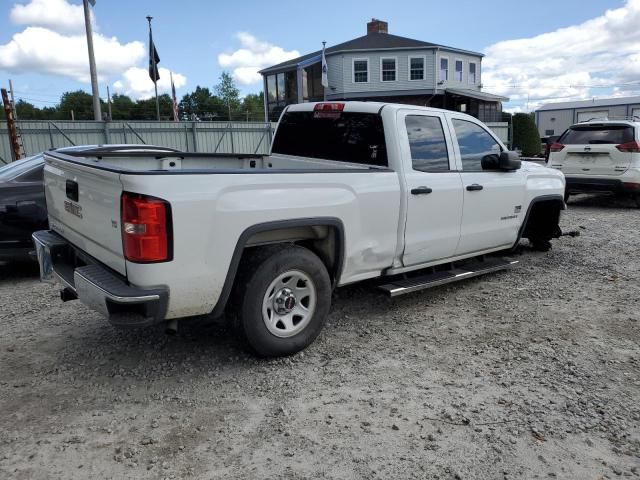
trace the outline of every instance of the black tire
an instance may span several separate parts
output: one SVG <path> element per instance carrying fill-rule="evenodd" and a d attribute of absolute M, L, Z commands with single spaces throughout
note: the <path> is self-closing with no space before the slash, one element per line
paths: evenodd
<path fill-rule="evenodd" d="M 564 200 L 565 204 L 567 204 L 571 195 L 571 193 L 567 190 L 565 190 L 564 195 Z"/>
<path fill-rule="evenodd" d="M 255 354 L 260 356 L 269 357 L 292 355 L 304 349 L 312 343 L 320 333 L 326 321 L 331 303 L 331 281 L 325 266 L 318 256 L 306 248 L 291 244 L 261 247 L 249 250 L 244 257 L 239 273 L 236 279 L 232 301 L 232 316 L 235 330 Z M 281 276 L 288 271 L 299 271 L 308 277 L 313 284 L 316 296 L 315 307 L 305 327 L 300 331 L 289 337 L 279 337 L 269 330 L 263 317 L 263 305 L 269 286 Z"/>

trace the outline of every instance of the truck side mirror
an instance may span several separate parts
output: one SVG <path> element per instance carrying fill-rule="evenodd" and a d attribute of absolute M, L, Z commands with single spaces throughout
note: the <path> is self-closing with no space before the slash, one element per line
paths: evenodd
<path fill-rule="evenodd" d="M 521 161 L 517 152 L 511 151 L 504 151 L 500 153 L 498 161 L 499 169 L 507 171 L 513 171 L 521 168 Z"/>
<path fill-rule="evenodd" d="M 499 170 L 500 168 L 499 156 L 496 154 L 489 154 L 482 157 L 481 162 L 481 166 L 482 170 Z"/>

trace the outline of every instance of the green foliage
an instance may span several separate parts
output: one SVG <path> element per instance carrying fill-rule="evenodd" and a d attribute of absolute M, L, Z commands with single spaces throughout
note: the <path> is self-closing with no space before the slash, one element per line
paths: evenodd
<path fill-rule="evenodd" d="M 94 119 L 92 95 L 80 90 L 72 92 L 67 92 L 63 93 L 58 109 L 60 119 L 71 119 L 73 110 L 73 118 L 76 120 L 92 120 Z"/>
<path fill-rule="evenodd" d="M 521 149 L 523 156 L 534 156 L 541 153 L 541 145 L 539 133 L 534 121 L 532 115 L 524 113 L 518 113 L 513 115 L 512 119 L 513 137 L 513 148 Z"/>
<path fill-rule="evenodd" d="M 240 106 L 239 90 L 236 86 L 232 76 L 227 72 L 222 72 L 219 83 L 214 88 L 217 95 L 227 107 L 233 110 L 237 110 Z"/>
<path fill-rule="evenodd" d="M 242 99 L 231 75 L 224 71 L 220 77 L 220 83 L 214 87 L 215 95 L 209 88 L 198 86 L 190 93 L 185 94 L 179 104 L 180 116 L 182 120 L 223 121 L 229 120 L 229 110 L 231 110 L 231 121 L 264 121 L 263 93 L 247 95 Z M 17 100 L 16 109 L 20 120 L 69 120 L 73 117 L 77 120 L 94 120 L 92 97 L 89 93 L 79 90 L 63 93 L 59 105 L 40 108 L 24 100 Z M 111 120 L 156 120 L 155 97 L 135 101 L 123 94 L 113 94 L 111 102 Z M 173 120 L 171 97 L 167 94 L 158 96 L 161 120 Z M 108 105 L 101 101 L 103 116 L 108 114 Z M 0 118 L 4 118 L 4 112 L 0 108 Z"/>

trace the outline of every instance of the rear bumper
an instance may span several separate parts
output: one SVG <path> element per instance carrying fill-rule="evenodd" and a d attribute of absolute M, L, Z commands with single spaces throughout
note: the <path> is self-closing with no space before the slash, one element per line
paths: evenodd
<path fill-rule="evenodd" d="M 142 289 L 128 284 L 124 278 L 75 248 L 58 234 L 52 231 L 38 231 L 32 235 L 40 268 L 40 276 L 42 281 L 61 284 L 66 292 L 63 298 L 75 297 L 94 310 L 106 316 L 113 325 L 123 327 L 139 327 L 161 322 L 165 318 L 168 302 L 168 289 L 164 288 Z"/>
<path fill-rule="evenodd" d="M 602 192 L 625 193 L 640 194 L 640 184 L 636 183 L 631 183 L 625 182 L 621 179 L 591 178 L 586 178 L 565 176 L 566 182 L 566 190 L 569 192 Z"/>

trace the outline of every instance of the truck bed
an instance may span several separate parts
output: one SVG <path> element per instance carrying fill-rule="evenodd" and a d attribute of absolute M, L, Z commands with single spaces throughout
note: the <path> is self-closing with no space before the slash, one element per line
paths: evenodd
<path fill-rule="evenodd" d="M 380 170 L 380 167 L 370 166 L 342 161 L 336 161 L 286 155 L 243 155 L 177 152 L 164 152 L 157 154 L 150 154 L 146 152 L 131 152 L 124 154 L 116 152 L 94 153 L 79 152 L 46 152 L 45 156 L 55 159 L 81 164 L 101 169 L 125 173 L 147 173 L 151 174 L 166 173 L 235 173 L 242 171 L 250 170 L 254 173 L 280 171 L 342 171 L 349 170 L 364 171 L 372 169 Z"/>

